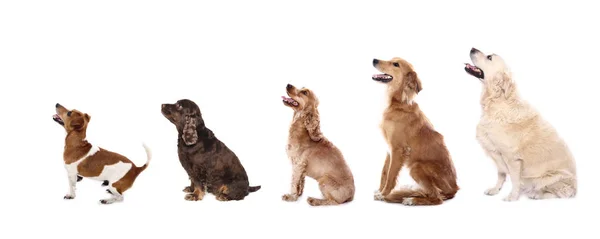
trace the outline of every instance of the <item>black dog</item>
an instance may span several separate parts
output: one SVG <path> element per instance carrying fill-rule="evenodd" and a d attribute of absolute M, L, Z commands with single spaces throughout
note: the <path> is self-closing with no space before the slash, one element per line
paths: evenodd
<path fill-rule="evenodd" d="M 212 131 L 205 126 L 199 107 L 191 100 L 183 99 L 174 104 L 163 104 L 161 112 L 169 121 L 175 125 L 178 131 L 178 152 L 180 161 L 183 167 L 187 172 L 191 182 L 191 186 L 185 188 L 184 192 L 190 193 L 185 196 L 186 200 L 194 201 L 201 200 L 206 192 L 214 194 L 218 200 L 222 201 L 235 200 L 242 200 L 250 193 L 259 190 L 262 186 L 249 186 L 248 177 L 244 168 L 236 155 L 223 143 L 214 135 Z"/>

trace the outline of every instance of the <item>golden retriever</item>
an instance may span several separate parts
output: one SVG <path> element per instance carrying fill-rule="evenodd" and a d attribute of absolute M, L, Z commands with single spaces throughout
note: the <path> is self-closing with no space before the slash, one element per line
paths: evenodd
<path fill-rule="evenodd" d="M 287 148 L 287 154 L 292 163 L 293 167 L 291 193 L 283 195 L 282 199 L 286 201 L 296 201 L 303 193 L 306 175 L 318 181 L 319 187 L 324 199 L 319 199 L 311 197 L 307 199 L 308 203 L 312 206 L 333 205 L 337 205 L 349 202 L 353 200 L 355 191 L 354 179 L 350 169 L 346 163 L 340 150 L 331 143 L 322 133 L 320 129 L 320 121 L 318 108 L 319 102 L 317 97 L 311 90 L 304 88 L 298 89 L 292 85 L 288 84 L 286 89 L 288 97 L 282 96 L 284 105 L 293 109 L 294 113 L 293 119 L 289 129 L 289 134 Z"/>
<path fill-rule="evenodd" d="M 482 110 L 482 114 L 477 129 L 476 137 L 486 154 L 494 160 L 498 171 L 496 185 L 485 191 L 486 195 L 495 195 L 499 193 L 506 179 L 507 174 L 511 177 L 512 187 L 510 194 L 503 199 L 507 201 L 517 201 L 522 192 L 532 199 L 563 198 L 575 197 L 577 191 L 576 166 L 572 155 L 566 144 L 559 136 L 556 131 L 536 110 L 520 97 L 507 66 L 502 58 L 496 54 L 486 55 L 473 47 L 470 52 L 470 57 L 473 64 L 466 63 L 465 70 L 471 75 L 479 79 L 483 84 L 483 91 L 480 99 Z"/>
<path fill-rule="evenodd" d="M 382 172 L 379 190 L 375 194 L 375 200 L 380 200 L 407 205 L 438 205 L 449 199 L 453 198 L 459 189 L 456 180 L 456 173 L 449 152 L 446 147 L 442 135 L 435 130 L 414 99 L 422 89 L 421 82 L 413 68 L 412 64 L 401 58 L 396 57 L 389 61 L 374 59 L 373 66 L 385 74 L 376 74 L 371 79 L 383 83 L 387 86 L 388 101 L 383 116 L 383 120 L 380 126 L 384 137 L 388 145 L 389 149 Z M 410 174 L 419 187 L 413 189 L 409 188 L 393 191 L 400 171 L 404 165 L 410 170 Z"/>

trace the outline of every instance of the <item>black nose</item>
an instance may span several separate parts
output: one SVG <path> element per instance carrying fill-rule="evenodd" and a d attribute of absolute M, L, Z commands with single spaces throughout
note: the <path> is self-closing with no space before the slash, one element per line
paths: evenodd
<path fill-rule="evenodd" d="M 291 84 L 287 84 L 286 89 L 291 89 L 293 86 Z"/>
<path fill-rule="evenodd" d="M 57 102 L 55 106 L 56 108 L 60 107 L 60 104 L 58 103 Z"/>
<path fill-rule="evenodd" d="M 379 60 L 377 59 L 373 59 L 373 66 L 376 66 L 379 62 Z"/>
<path fill-rule="evenodd" d="M 479 50 L 473 47 L 470 51 L 471 54 L 478 52 L 479 52 Z"/>

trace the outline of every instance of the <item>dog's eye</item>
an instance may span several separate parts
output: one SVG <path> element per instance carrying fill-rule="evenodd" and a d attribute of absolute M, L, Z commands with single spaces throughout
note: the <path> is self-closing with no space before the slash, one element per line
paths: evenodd
<path fill-rule="evenodd" d="M 393 63 L 393 64 L 395 67 L 399 67 L 399 63 L 395 63 L 397 62 Z"/>
<path fill-rule="evenodd" d="M 308 91 L 301 91 L 302 94 L 307 95 L 308 95 Z"/>
<path fill-rule="evenodd" d="M 70 117 L 72 113 L 70 110 L 68 113 L 67 111 L 67 116 L 69 116 Z"/>
<path fill-rule="evenodd" d="M 492 59 L 492 55 L 489 55 L 488 54 L 487 59 L 491 61 Z"/>

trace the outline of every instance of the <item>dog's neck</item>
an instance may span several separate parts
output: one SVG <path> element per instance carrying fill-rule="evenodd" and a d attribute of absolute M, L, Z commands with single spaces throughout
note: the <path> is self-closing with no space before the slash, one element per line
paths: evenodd
<path fill-rule="evenodd" d="M 78 131 L 74 130 L 67 133 L 65 140 L 65 145 L 63 155 L 64 162 L 68 164 L 74 162 L 87 153 L 93 146 L 88 142 L 86 138 L 86 134 L 85 130 Z"/>
<path fill-rule="evenodd" d="M 397 94 L 393 96 L 388 98 L 388 105 L 387 109 L 398 109 L 402 111 L 409 112 L 413 112 L 417 110 L 418 108 L 418 104 L 412 100 L 410 100 L 406 97 L 404 92 L 400 93 L 402 94 Z"/>
<path fill-rule="evenodd" d="M 90 144 L 87 140 L 86 135 L 86 131 L 84 130 L 81 131 L 73 130 L 69 132 L 68 132 L 66 137 L 65 140 L 65 148 L 76 148 L 85 147 Z"/>

